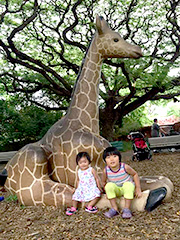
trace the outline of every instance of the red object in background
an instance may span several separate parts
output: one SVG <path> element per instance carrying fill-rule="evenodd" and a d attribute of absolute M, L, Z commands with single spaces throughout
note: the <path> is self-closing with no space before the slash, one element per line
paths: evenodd
<path fill-rule="evenodd" d="M 142 139 L 136 138 L 138 139 L 134 139 L 134 142 L 137 148 L 139 148 L 144 149 L 148 147 L 145 141 Z"/>
<path fill-rule="evenodd" d="M 174 124 L 180 120 L 180 118 L 173 115 L 171 116 L 166 117 L 158 118 L 158 124 L 161 125 L 170 125 Z"/>

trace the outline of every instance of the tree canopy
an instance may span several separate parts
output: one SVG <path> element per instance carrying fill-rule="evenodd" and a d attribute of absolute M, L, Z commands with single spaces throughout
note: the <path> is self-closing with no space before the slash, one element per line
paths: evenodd
<path fill-rule="evenodd" d="M 50 111 L 48 112 L 38 107 L 34 106 L 27 107 L 20 110 L 16 109 L 16 103 L 10 100 L 8 101 L 0 100 L 0 151 L 18 150 L 25 145 L 32 142 L 35 142 L 41 139 L 52 125 L 62 117 L 62 113 L 55 111 Z"/>
<path fill-rule="evenodd" d="M 139 0 L 107 0 L 102 1 L 90 0 L 1 0 L 0 5 L 1 12 L 0 19 L 0 91 L 16 97 L 19 105 L 24 106 L 32 104 L 48 110 L 58 110 L 65 111 L 69 105 L 75 82 L 85 53 L 95 31 L 95 18 L 96 14 L 104 16 L 111 28 L 118 31 L 124 39 L 141 47 L 144 54 L 142 58 L 137 60 L 123 59 L 106 59 L 103 64 L 100 87 L 100 118 L 102 135 L 110 141 L 113 137 L 113 130 L 116 123 L 121 124 L 123 117 L 127 115 L 144 104 L 147 100 L 172 99 L 178 101 L 180 81 L 180 77 L 177 71 L 171 76 L 172 71 L 179 67 L 180 43 L 180 28 L 179 24 L 180 14 L 180 5 L 178 0 L 164 0 L 160 1 L 149 0 L 145 1 Z"/>
<path fill-rule="evenodd" d="M 61 111 L 47 111 L 41 108 L 32 105 L 24 108 L 18 108 L 16 99 L 14 98 L 4 100 L 0 99 L 0 151 L 13 151 L 18 150 L 25 145 L 32 142 L 35 142 L 41 139 L 52 125 L 56 122 L 63 116 Z M 143 122 L 147 124 L 148 120 L 151 123 L 144 113 L 144 105 L 136 110 L 128 114 L 123 120 L 123 127 L 119 128 L 117 123 L 114 128 L 113 135 L 114 139 L 116 139 L 123 135 L 124 136 L 128 134 L 132 129 L 136 130 L 141 128 Z M 177 115 L 174 109 L 168 113 L 173 113 L 173 115 Z"/>

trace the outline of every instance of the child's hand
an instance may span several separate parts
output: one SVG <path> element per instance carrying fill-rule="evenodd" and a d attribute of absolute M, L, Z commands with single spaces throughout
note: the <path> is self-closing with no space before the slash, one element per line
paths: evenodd
<path fill-rule="evenodd" d="M 75 187 L 72 191 L 73 195 L 76 189 Z"/>
<path fill-rule="evenodd" d="M 102 187 L 98 187 L 98 188 L 102 194 L 103 192 L 104 194 L 104 191 Z"/>
<path fill-rule="evenodd" d="M 138 198 L 140 198 L 142 195 L 141 189 L 140 188 L 136 188 L 135 192 L 135 196 Z"/>

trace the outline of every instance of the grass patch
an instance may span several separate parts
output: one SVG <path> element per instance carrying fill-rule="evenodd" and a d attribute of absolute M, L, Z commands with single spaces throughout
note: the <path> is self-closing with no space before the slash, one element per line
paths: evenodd
<path fill-rule="evenodd" d="M 7 202 L 11 202 L 19 200 L 18 199 L 16 195 L 11 195 L 5 198 L 6 203 Z"/>
<path fill-rule="evenodd" d="M 132 150 L 132 144 L 129 140 L 128 142 L 126 141 L 122 141 L 123 143 L 123 148 L 122 152 L 126 152 L 127 151 Z"/>

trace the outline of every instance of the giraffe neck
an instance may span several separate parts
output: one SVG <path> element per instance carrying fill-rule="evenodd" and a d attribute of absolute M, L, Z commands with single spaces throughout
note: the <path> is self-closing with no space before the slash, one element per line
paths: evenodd
<path fill-rule="evenodd" d="M 98 53 L 97 49 L 96 38 L 94 38 L 92 42 L 86 55 L 82 69 L 78 79 L 72 100 L 68 111 L 67 116 L 70 121 L 74 121 L 74 124 L 80 128 L 83 128 L 87 130 L 96 134 L 99 134 L 99 110 L 98 106 L 99 86 L 99 81 L 101 72 L 102 60 L 100 53 Z"/>

